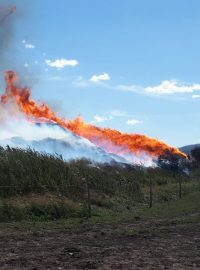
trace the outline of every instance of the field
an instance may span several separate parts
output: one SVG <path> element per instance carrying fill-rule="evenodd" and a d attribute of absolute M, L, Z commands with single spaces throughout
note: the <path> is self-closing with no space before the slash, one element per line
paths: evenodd
<path fill-rule="evenodd" d="M 0 151 L 0 259 L 0 269 L 111 269 L 173 269 L 178 270 L 200 269 L 200 198 L 199 165 L 190 163 L 187 165 L 191 172 L 190 175 L 180 173 L 173 169 L 175 167 L 165 168 L 160 167 L 145 169 L 131 166 L 105 165 L 91 165 L 85 160 L 73 161 L 69 163 L 65 163 L 62 157 L 40 154 L 29 149 L 25 151 L 19 149 L 3 148 Z"/>
<path fill-rule="evenodd" d="M 82 219 L 77 219 L 63 220 L 55 222 L 17 223 L 2 224 L 0 231 L 0 240 L 1 244 L 0 255 L 0 268 L 3 269 L 156 269 L 188 269 L 200 269 L 200 207 L 199 192 L 186 196 L 181 204 L 180 201 L 170 204 L 165 203 L 149 210 L 141 209 L 132 215 L 92 217 L 89 221 Z"/>
<path fill-rule="evenodd" d="M 200 148 L 199 103 L 200 99 L 199 52 L 200 0 L 188 1 L 145 1 L 123 0 L 98 1 L 54 0 L 50 1 L 0 0 L 0 209 L 0 270 L 79 270 L 83 269 L 114 270 L 200 270 Z"/>

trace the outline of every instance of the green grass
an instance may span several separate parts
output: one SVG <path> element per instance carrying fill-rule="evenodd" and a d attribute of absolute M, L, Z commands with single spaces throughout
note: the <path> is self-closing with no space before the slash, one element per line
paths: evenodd
<path fill-rule="evenodd" d="M 123 212 L 115 212 L 111 210 L 105 209 L 100 209 L 90 220 L 90 222 L 95 223 L 99 223 L 103 222 L 104 223 L 124 221 L 132 220 L 136 220 L 159 219 L 171 219 L 175 218 L 178 219 L 197 220 L 200 215 L 200 191 L 196 191 L 188 194 L 180 200 L 162 203 L 157 203 L 151 208 L 145 205 L 137 205 L 133 208 L 131 210 L 127 210 Z M 190 216 L 195 213 L 194 217 Z"/>
<path fill-rule="evenodd" d="M 49 221 L 62 219 L 77 218 L 81 218 L 87 216 L 87 207 L 84 203 L 80 204 L 70 203 L 63 198 L 59 200 L 55 198 L 54 201 L 45 202 L 43 201 L 29 201 L 23 202 L 25 201 L 17 201 L 16 199 L 8 200 L 4 200 L 0 202 L 0 222 L 24 221 L 24 220 L 36 222 L 37 221 Z"/>
<path fill-rule="evenodd" d="M 193 177 L 182 176 L 182 191 L 183 199 L 178 201 L 179 191 L 178 178 L 181 176 L 171 171 L 159 168 L 150 169 L 145 172 L 143 168 L 130 166 L 106 165 L 91 166 L 87 160 L 79 160 L 66 163 L 60 156 L 56 156 L 41 154 L 30 149 L 26 150 L 16 149 L 7 147 L 6 149 L 0 147 L 0 222 L 56 222 L 60 220 L 62 224 L 77 224 L 85 222 L 88 214 L 87 207 L 87 183 L 89 184 L 92 209 L 92 216 L 89 222 L 93 223 L 104 222 L 117 222 L 121 220 L 128 220 L 137 217 L 141 219 L 154 218 L 169 218 L 186 215 L 192 211 L 198 211 L 200 202 L 199 198 L 200 186 L 199 178 Z M 152 180 L 153 198 L 153 208 L 149 210 L 149 176 Z"/>
<path fill-rule="evenodd" d="M 0 228 L 21 228 L 25 227 L 46 228 L 55 228 L 72 227 L 79 226 L 84 223 L 87 224 L 108 223 L 112 223 L 132 221 L 133 222 L 139 218 L 139 221 L 142 222 L 150 219 L 153 220 L 163 219 L 166 220 L 175 220 L 177 224 L 185 222 L 191 223 L 192 222 L 200 222 L 200 192 L 197 191 L 187 195 L 182 199 L 174 202 L 168 203 L 160 203 L 156 205 L 151 209 L 147 207 L 141 206 L 137 206 L 134 210 L 121 212 L 115 212 L 109 209 L 101 208 L 93 208 L 93 214 L 91 218 L 87 219 L 83 217 L 77 216 L 65 218 L 62 218 L 58 220 L 53 220 L 49 219 L 45 220 L 41 219 L 23 220 L 19 222 L 0 223 Z M 134 235 L 134 231 L 129 233 Z"/>
<path fill-rule="evenodd" d="M 164 202 L 161 200 L 153 203 L 153 208 L 148 208 L 148 193 L 146 193 L 146 201 L 140 202 L 132 200 L 126 196 L 104 196 L 102 197 L 97 194 L 92 194 L 92 213 L 91 222 L 97 223 L 98 222 L 115 222 L 122 220 L 134 219 L 134 217 L 139 217 L 140 219 L 153 218 L 170 218 L 187 215 L 190 213 L 200 211 L 200 191 L 194 191 L 194 187 L 191 187 L 191 183 L 186 183 L 185 188 L 189 190 L 183 194 L 183 197 L 180 201 L 177 196 L 170 200 Z M 22 196 L 0 199 L 0 222 L 27 221 L 31 221 L 35 222 L 40 221 L 70 220 L 74 218 L 78 222 L 84 221 L 88 214 L 86 200 L 80 202 L 76 202 L 64 196 L 58 196 L 55 194 L 47 193 L 49 194 Z M 170 194 L 174 189 L 174 184 L 170 184 L 169 187 L 165 187 Z M 157 190 L 155 194 L 157 195 L 162 193 Z"/>
<path fill-rule="evenodd" d="M 143 207 L 139 209 L 136 211 L 139 217 L 140 216 L 146 218 L 166 218 L 181 217 L 194 213 L 199 212 L 200 214 L 200 191 L 193 192 L 186 195 L 186 196 L 179 200 L 156 204 L 154 207 L 148 209 Z"/>
<path fill-rule="evenodd" d="M 83 202 L 82 203 L 74 202 L 64 197 L 58 197 L 47 194 L 49 195 L 44 195 L 28 197 L 20 197 L 8 199 L 4 199 L 0 201 L 0 222 L 13 222 L 18 221 L 22 222 L 26 221 L 31 222 L 46 222 L 59 220 L 63 220 L 62 223 L 71 224 L 81 223 L 87 221 L 87 204 Z M 200 212 L 200 191 L 194 191 L 185 195 L 181 200 L 177 199 L 176 200 L 159 203 L 155 203 L 152 208 L 148 208 L 148 204 L 128 202 L 126 198 L 115 197 L 107 198 L 107 202 L 102 202 L 102 206 L 92 205 L 92 216 L 90 219 L 90 223 L 97 223 L 101 222 L 105 223 L 122 221 L 123 220 L 146 219 L 155 219 L 161 218 L 170 219 L 176 217 L 181 218 L 190 214 Z"/>

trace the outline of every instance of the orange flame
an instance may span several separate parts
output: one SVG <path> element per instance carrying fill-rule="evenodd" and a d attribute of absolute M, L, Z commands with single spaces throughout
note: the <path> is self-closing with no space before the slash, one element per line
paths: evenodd
<path fill-rule="evenodd" d="M 5 94 L 1 96 L 1 103 L 13 103 L 17 104 L 18 109 L 22 112 L 27 116 L 39 120 L 44 119 L 50 122 L 55 122 L 60 126 L 71 131 L 76 134 L 87 139 L 107 152 L 119 155 L 121 156 L 132 153 L 134 154 L 138 154 L 142 152 L 150 155 L 154 158 L 167 153 L 178 155 L 182 157 L 186 158 L 187 156 L 179 150 L 175 148 L 170 146 L 163 142 L 149 137 L 144 135 L 136 134 L 130 134 L 119 132 L 119 131 L 107 128 L 100 128 L 86 123 L 79 117 L 73 120 L 68 120 L 60 118 L 53 110 L 49 108 L 47 104 L 39 104 L 30 98 L 30 89 L 26 87 L 22 88 L 16 85 L 17 75 L 12 71 L 5 72 L 6 88 Z"/>

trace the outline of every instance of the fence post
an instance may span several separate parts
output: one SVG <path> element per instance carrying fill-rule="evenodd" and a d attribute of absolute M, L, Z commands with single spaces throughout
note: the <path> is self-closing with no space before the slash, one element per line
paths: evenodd
<path fill-rule="evenodd" d="M 152 208 L 153 203 L 153 199 L 152 184 L 152 178 L 150 174 L 149 181 L 149 197 L 150 199 L 149 204 L 149 208 Z"/>
<path fill-rule="evenodd" d="M 179 199 L 183 198 L 182 197 L 182 181 L 180 173 L 179 174 L 178 178 L 179 180 Z"/>
<path fill-rule="evenodd" d="M 90 191 L 90 187 L 89 182 L 87 177 L 84 177 L 83 180 L 85 180 L 86 185 L 87 199 L 87 218 L 90 218 L 91 216 L 91 202 Z"/>

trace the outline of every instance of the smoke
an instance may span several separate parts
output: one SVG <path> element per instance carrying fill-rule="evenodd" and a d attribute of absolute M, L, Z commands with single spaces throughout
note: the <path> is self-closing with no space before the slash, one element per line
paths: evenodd
<path fill-rule="evenodd" d="M 107 128 L 107 129 L 100 128 L 86 123 L 79 117 L 70 121 L 60 117 L 45 103 L 40 104 L 31 98 L 31 94 L 29 88 L 25 87 L 21 87 L 16 84 L 17 76 L 13 71 L 7 71 L 5 76 L 6 84 L 6 91 L 1 97 L 2 108 L 9 112 L 9 117 L 2 112 L 4 122 L 5 122 L 4 118 L 9 120 L 13 115 L 19 120 L 23 116 L 30 121 L 52 123 L 64 131 L 73 133 L 75 137 L 80 137 L 88 140 L 99 149 L 108 155 L 116 157 L 127 160 L 125 161 L 140 164 L 148 164 L 152 163 L 152 160 L 163 154 L 169 152 L 185 158 L 185 154 L 161 141 L 139 134 L 134 134 L 122 133 L 116 130 Z M 20 123 L 19 129 L 23 130 L 23 137 L 25 128 Z M 20 136 L 19 134 L 14 136 Z M 95 160 L 95 155 L 93 159 Z M 44 130 L 44 134 L 46 134 Z"/>
<path fill-rule="evenodd" d="M 109 163 L 113 162 L 135 164 L 146 166 L 152 166 L 153 162 L 151 157 L 144 154 L 137 155 L 129 154 L 120 157 L 111 153 L 106 152 L 86 139 L 78 136 L 67 130 L 55 124 L 47 123 L 38 123 L 30 122 L 16 107 L 13 111 L 13 104 L 7 104 L 5 105 L 0 105 L 0 146 L 6 147 L 8 145 L 11 147 L 16 147 L 24 149 L 30 148 L 40 152 L 54 155 L 56 154 L 61 155 L 67 161 L 73 159 L 78 159 L 85 158 L 94 163 Z"/>
<path fill-rule="evenodd" d="M 127 162 L 121 158 L 112 156 L 111 156 L 105 152 L 101 149 L 97 147 L 86 139 L 78 137 L 70 132 L 63 129 L 56 125 L 52 124 L 42 123 L 38 124 L 29 122 L 22 116 L 17 118 L 10 118 L 4 110 L 4 116 L 3 121 L 0 122 L 0 145 L 4 147 L 8 145 L 11 147 L 16 147 L 24 149 L 31 148 L 43 153 L 51 154 L 55 155 L 56 154 L 61 155 L 67 161 L 73 159 L 79 159 L 84 158 L 88 159 L 92 162 L 101 163 L 109 163 L 113 161 L 120 162 Z M 1 107 L 1 112 L 3 111 Z"/>
<path fill-rule="evenodd" d="M 123 154 L 121 155 L 127 162 L 131 164 L 135 164 L 139 166 L 152 167 L 156 166 L 156 158 L 153 159 L 152 156 L 149 155 L 144 152 L 141 151 L 140 153 L 134 155 L 133 153 Z"/>
<path fill-rule="evenodd" d="M 103 148 L 109 149 L 108 152 L 112 155 L 111 153 L 115 153 L 125 160 L 125 163 L 133 164 L 141 166 L 150 167 L 151 165 L 151 167 L 155 165 L 155 162 L 156 158 L 153 159 L 152 156 L 148 155 L 148 154 L 141 150 L 141 151 L 137 153 L 133 153 L 129 151 L 128 147 L 124 145 L 125 146 L 119 146 L 115 145 L 110 141 L 108 140 L 104 143 Z M 92 142 L 96 145 L 98 145 L 98 140 Z"/>
<path fill-rule="evenodd" d="M 2 74 L 7 70 L 16 70 L 21 76 L 23 80 L 27 77 L 28 73 L 28 69 L 22 68 L 25 60 L 22 58 L 19 59 L 19 54 L 21 58 L 22 57 L 20 53 L 21 34 L 25 35 L 26 29 L 24 32 L 24 28 L 23 24 L 20 24 L 22 19 L 27 16 L 28 12 L 27 11 L 27 3 L 22 3 L 22 0 L 15 0 L 14 2 L 17 2 L 17 8 L 11 0 L 0 0 L 0 61 L 1 59 L 0 66 L 0 83 L 1 89 L 4 84 L 2 78 Z M 30 8 L 30 2 L 29 5 Z"/>
<path fill-rule="evenodd" d="M 24 87 L 19 87 L 16 73 L 12 71 L 13 67 L 13 51 L 14 31 L 16 20 L 19 16 L 11 16 L 15 11 L 15 7 L 0 4 L 0 49 L 1 65 L 0 70 L 8 70 L 5 77 L 6 83 L 5 93 L 0 98 L 0 145 L 7 145 L 24 148 L 30 147 L 42 152 L 62 154 L 65 159 L 74 158 L 80 158 L 84 157 L 99 162 L 110 162 L 114 160 L 121 162 L 126 162 L 149 165 L 152 164 L 152 159 L 157 157 L 162 154 L 168 152 L 184 157 L 185 155 L 177 149 L 170 146 L 165 143 L 141 134 L 132 134 L 122 133 L 116 130 L 107 128 L 100 128 L 86 123 L 79 117 L 70 121 L 61 117 L 45 103 L 39 103 L 31 98 L 30 88 Z M 32 123 L 33 121 L 38 122 L 54 123 L 54 125 L 44 123 L 40 125 Z M 9 57 L 12 57 L 12 66 L 8 65 Z M 12 47 L 12 53 L 9 51 Z"/>
<path fill-rule="evenodd" d="M 18 20 L 18 18 L 16 10 L 15 6 L 13 5 L 8 4 L 8 1 L 0 1 L 0 60 L 1 58 L 0 72 L 4 71 L 6 69 L 13 67 L 15 61 L 13 61 L 15 46 L 15 28 L 16 20 Z"/>

